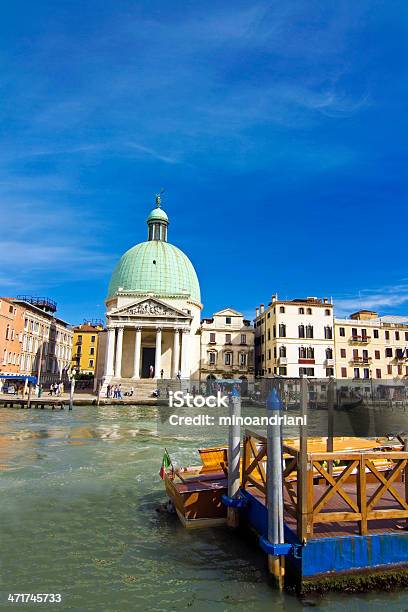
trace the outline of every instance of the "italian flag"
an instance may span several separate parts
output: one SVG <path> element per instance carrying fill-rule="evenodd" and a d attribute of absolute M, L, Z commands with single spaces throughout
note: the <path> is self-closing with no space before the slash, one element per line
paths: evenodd
<path fill-rule="evenodd" d="M 165 452 L 163 456 L 162 463 L 160 471 L 160 476 L 163 481 L 164 477 L 165 479 L 166 471 L 172 464 L 168 451 L 165 448 Z"/>

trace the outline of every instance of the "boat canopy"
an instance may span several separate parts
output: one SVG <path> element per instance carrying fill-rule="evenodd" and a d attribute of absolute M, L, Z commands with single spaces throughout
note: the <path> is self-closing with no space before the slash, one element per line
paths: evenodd
<path fill-rule="evenodd" d="M 4 375 L 0 373 L 0 379 L 4 380 L 19 381 L 27 381 L 33 384 L 37 384 L 37 377 L 35 376 L 23 375 Z"/>

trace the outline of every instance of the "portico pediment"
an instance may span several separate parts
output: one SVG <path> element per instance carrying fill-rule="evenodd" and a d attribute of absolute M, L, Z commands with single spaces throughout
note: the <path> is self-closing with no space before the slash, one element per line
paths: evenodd
<path fill-rule="evenodd" d="M 187 313 L 175 308 L 171 307 L 167 304 L 159 300 L 151 298 L 147 298 L 135 302 L 113 311 L 108 315 L 111 317 L 124 317 L 150 317 L 156 319 L 162 317 L 167 319 L 170 318 L 178 319 L 182 318 L 189 321 L 193 318 Z"/>

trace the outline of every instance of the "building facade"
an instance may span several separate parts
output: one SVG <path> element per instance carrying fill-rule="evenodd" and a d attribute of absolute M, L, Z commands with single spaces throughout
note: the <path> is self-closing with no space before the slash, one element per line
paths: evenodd
<path fill-rule="evenodd" d="M 302 375 L 314 378 L 324 378 L 335 375 L 334 329 L 333 304 L 326 298 L 320 299 L 313 297 L 282 301 L 278 299 L 277 295 L 273 295 L 271 301 L 265 310 L 263 303 L 256 309 L 255 326 L 255 370 L 257 376 L 270 377 L 276 376 L 291 377 L 298 377 Z"/>
<path fill-rule="evenodd" d="M 227 379 L 238 378 L 244 381 L 254 381 L 254 329 L 250 321 L 244 319 L 243 314 L 230 308 L 215 313 L 211 318 L 205 318 L 201 323 L 201 340 L 200 363 L 201 380 Z"/>
<path fill-rule="evenodd" d="M 148 233 L 147 241 L 135 245 L 122 256 L 112 275 L 106 301 L 107 310 L 106 315 L 107 322 L 106 345 L 103 368 L 103 386 L 113 381 L 134 380 L 152 377 L 174 378 L 178 375 L 182 378 L 199 378 L 200 340 L 200 317 L 202 308 L 198 278 L 193 266 L 187 256 L 179 249 L 167 241 L 169 220 L 161 205 L 160 196 L 156 197 L 156 207 L 147 218 Z"/>
<path fill-rule="evenodd" d="M 408 377 L 408 319 L 404 322 L 402 318 L 393 316 L 379 317 L 377 312 L 366 310 L 361 310 L 351 315 L 348 319 L 336 318 L 334 322 L 335 336 L 336 378 L 341 379 L 375 379 L 396 380 Z"/>
<path fill-rule="evenodd" d="M 23 338 L 25 309 L 6 298 L 0 298 L 0 374 L 6 374 L 11 375 L 20 373 L 20 366 L 22 359 Z"/>
<path fill-rule="evenodd" d="M 24 317 L 22 335 L 22 343 L 20 365 L 20 374 L 37 376 L 39 383 L 46 385 L 66 379 L 71 362 L 73 332 L 65 321 L 55 316 L 56 308 L 56 303 L 51 299 L 26 296 L 10 299 L 10 302 L 24 310 Z"/>
<path fill-rule="evenodd" d="M 79 373 L 93 375 L 95 374 L 97 360 L 99 341 L 99 334 L 104 328 L 102 321 L 85 321 L 81 325 L 73 327 L 73 339 L 72 362 L 72 368 L 75 368 Z"/>

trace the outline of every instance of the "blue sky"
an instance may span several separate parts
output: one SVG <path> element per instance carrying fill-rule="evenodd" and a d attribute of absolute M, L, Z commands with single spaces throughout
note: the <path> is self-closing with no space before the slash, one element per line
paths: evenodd
<path fill-rule="evenodd" d="M 408 314 L 406 140 L 408 5 L 402 1 L 346 1 L 236 2 L 83 0 L 17 1 L 3 5 L 0 26 L 0 200 L 2 212 L 0 295 L 27 293 L 52 296 L 59 304 L 59 314 L 73 323 L 102 315 L 110 274 L 121 253 L 146 237 L 145 219 L 161 186 L 167 189 L 162 203 L 170 218 L 169 240 L 188 253 L 199 274 L 205 315 L 230 305 L 252 316 L 255 306 L 277 292 L 279 297 L 334 296 L 338 314 L 350 313 L 360 307 L 376 308 L 382 313 Z"/>

